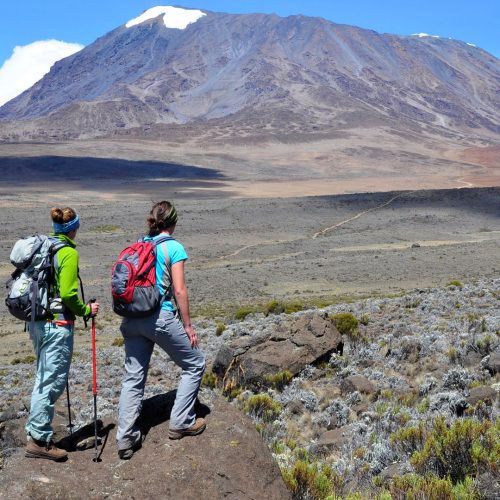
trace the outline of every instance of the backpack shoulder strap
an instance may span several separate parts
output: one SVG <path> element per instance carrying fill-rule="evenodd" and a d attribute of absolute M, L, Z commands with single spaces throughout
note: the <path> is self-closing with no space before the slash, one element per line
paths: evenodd
<path fill-rule="evenodd" d="M 173 285 L 172 280 L 171 261 L 170 256 L 168 252 L 168 248 L 166 244 L 169 241 L 176 241 L 173 237 L 166 235 L 155 240 L 155 248 L 159 245 L 164 245 L 164 252 L 163 252 L 165 260 L 165 271 L 168 277 L 168 285 L 166 289 L 163 297 L 162 302 L 166 300 L 175 300 L 175 297 L 173 293 L 172 286 Z"/>
<path fill-rule="evenodd" d="M 50 237 L 52 244 L 50 248 L 50 254 L 52 265 L 55 271 L 57 271 L 58 267 L 58 265 L 57 252 L 63 248 L 69 246 L 66 242 L 62 241 L 57 238 L 53 237 Z"/>
<path fill-rule="evenodd" d="M 172 237 L 168 235 L 167 235 L 159 237 L 151 242 L 155 245 L 153 246 L 157 246 L 168 241 L 174 241 L 176 240 Z"/>

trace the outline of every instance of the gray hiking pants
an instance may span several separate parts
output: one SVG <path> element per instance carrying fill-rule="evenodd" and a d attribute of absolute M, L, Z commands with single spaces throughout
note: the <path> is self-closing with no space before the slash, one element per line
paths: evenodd
<path fill-rule="evenodd" d="M 145 384 L 150 360 L 155 343 L 159 345 L 182 370 L 181 378 L 170 417 L 170 428 L 177 429 L 187 428 L 194 424 L 196 418 L 195 409 L 195 404 L 203 373 L 205 369 L 205 357 L 200 348 L 193 348 L 185 331 L 182 324 L 173 312 L 163 310 L 149 317 L 134 319 L 124 319 L 120 329 L 124 338 L 125 348 L 125 371 L 119 404 L 119 414 L 117 436 L 118 449 L 126 449 L 132 447 L 140 438 L 140 430 L 135 423 L 141 411 Z"/>

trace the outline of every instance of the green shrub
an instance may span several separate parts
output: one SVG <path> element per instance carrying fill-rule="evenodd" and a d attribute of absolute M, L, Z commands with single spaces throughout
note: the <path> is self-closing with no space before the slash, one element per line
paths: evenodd
<path fill-rule="evenodd" d="M 453 483 L 462 481 L 469 475 L 477 473 L 478 467 L 495 468 L 500 461 L 500 418 L 494 427 L 490 421 L 480 422 L 470 418 L 458 419 L 448 428 L 444 417 L 439 417 L 434 420 L 432 428 L 427 436 L 422 450 L 414 452 L 410 460 L 416 471 L 423 474 L 429 472 L 434 473 L 440 477 L 450 477 Z"/>
<path fill-rule="evenodd" d="M 266 384 L 280 391 L 290 382 L 294 375 L 288 370 L 283 370 L 285 371 L 278 372 L 274 374 L 264 375 L 264 380 Z"/>
<path fill-rule="evenodd" d="M 304 458 L 299 458 L 291 467 L 282 469 L 282 475 L 285 483 L 292 492 L 294 498 L 300 499 L 323 500 L 336 498 L 336 492 L 340 491 L 344 482 L 342 477 L 333 472 L 330 466 L 326 464 L 321 465 L 316 462 L 311 463 L 306 452 Z"/>
<path fill-rule="evenodd" d="M 396 476 L 390 481 L 389 490 L 393 500 L 404 500 L 408 499 L 413 500 L 421 499 L 432 500 L 472 500 L 479 499 L 479 495 L 475 489 L 472 478 L 467 478 L 463 481 L 454 485 L 449 478 L 439 478 L 433 475 L 421 476 L 414 474 L 407 474 L 403 476 Z"/>
<path fill-rule="evenodd" d="M 116 337 L 112 342 L 111 346 L 116 346 L 120 347 L 124 345 L 124 338 L 122 337 Z"/>
<path fill-rule="evenodd" d="M 416 407 L 417 411 L 422 414 L 425 414 L 429 409 L 430 405 L 430 401 L 428 397 L 426 397 L 422 399 L 422 400 Z"/>
<path fill-rule="evenodd" d="M 405 393 L 401 394 L 398 395 L 397 400 L 401 405 L 408 407 L 413 407 L 416 402 L 418 398 L 418 393 L 414 390 L 410 390 Z"/>
<path fill-rule="evenodd" d="M 95 226 L 95 227 L 91 229 L 91 230 L 95 232 L 108 233 L 113 232 L 117 232 L 121 230 L 120 226 L 119 226 L 112 224 L 105 224 L 103 225 Z"/>
<path fill-rule="evenodd" d="M 448 350 L 448 357 L 451 363 L 455 363 L 457 361 L 458 357 L 458 352 L 456 348 L 454 347 L 450 347 Z"/>
<path fill-rule="evenodd" d="M 500 418 L 494 426 L 490 421 L 480 422 L 471 418 L 458 419 L 449 427 L 443 417 L 437 417 L 432 423 L 428 430 L 422 421 L 416 427 L 402 428 L 391 436 L 391 442 L 401 447 L 406 453 L 411 454 L 410 462 L 418 473 L 423 474 L 430 473 L 442 478 L 449 477 L 453 483 L 464 481 L 467 476 L 477 474 L 479 467 L 483 470 L 495 469 L 500 461 Z"/>
<path fill-rule="evenodd" d="M 284 311 L 287 315 L 288 314 L 294 313 L 303 310 L 305 307 L 305 305 L 297 301 L 291 301 L 293 302 L 289 302 L 285 303 L 284 307 Z"/>
<path fill-rule="evenodd" d="M 238 308 L 235 313 L 234 315 L 235 319 L 239 320 L 243 320 L 249 315 L 256 312 L 256 309 L 252 307 L 247 306 L 243 306 L 239 308 Z"/>
<path fill-rule="evenodd" d="M 226 330 L 226 326 L 223 322 L 219 321 L 217 321 L 216 324 L 216 328 L 215 332 L 216 336 L 220 336 Z"/>
<path fill-rule="evenodd" d="M 369 324 L 370 320 L 369 314 L 365 313 L 361 316 L 360 321 L 360 323 L 365 326 L 367 326 Z"/>
<path fill-rule="evenodd" d="M 276 440 L 272 443 L 271 448 L 274 454 L 280 454 L 284 453 L 285 449 L 285 445 L 282 441 Z"/>
<path fill-rule="evenodd" d="M 36 356 L 31 354 L 29 355 L 28 355 L 23 358 L 14 358 L 11 362 L 10 364 L 12 365 L 23 364 L 30 364 L 36 361 Z"/>
<path fill-rule="evenodd" d="M 276 300 L 272 300 L 265 304 L 263 309 L 266 316 L 270 314 L 278 314 L 283 313 L 285 309 L 284 305 L 280 302 Z"/>
<path fill-rule="evenodd" d="M 339 332 L 342 334 L 346 334 L 352 337 L 358 337 L 358 321 L 356 317 L 352 313 L 348 312 L 342 312 L 333 315 L 330 318 Z"/>
<path fill-rule="evenodd" d="M 451 286 L 458 287 L 463 287 L 463 284 L 458 280 L 450 280 L 452 281 L 448 282 L 446 286 L 451 287 Z"/>
<path fill-rule="evenodd" d="M 492 336 L 488 334 L 483 338 L 477 340 L 476 342 L 476 346 L 482 356 L 485 356 L 491 353 L 495 344 L 495 340 Z"/>
<path fill-rule="evenodd" d="M 236 387 L 231 390 L 228 395 L 229 399 L 232 400 L 238 398 L 243 393 L 243 389 L 240 387 Z"/>
<path fill-rule="evenodd" d="M 417 426 L 414 427 L 402 428 L 397 431 L 390 436 L 391 443 L 396 445 L 401 448 L 404 452 L 409 454 L 422 449 L 425 443 L 426 433 L 424 422 L 419 422 Z"/>
<path fill-rule="evenodd" d="M 213 389 L 216 387 L 217 383 L 217 375 L 212 372 L 205 372 L 202 378 L 201 385 Z"/>
<path fill-rule="evenodd" d="M 267 422 L 274 420 L 279 414 L 282 408 L 279 402 L 275 401 L 268 394 L 257 394 L 250 397 L 244 404 L 244 410 L 248 413 L 262 419 Z"/>

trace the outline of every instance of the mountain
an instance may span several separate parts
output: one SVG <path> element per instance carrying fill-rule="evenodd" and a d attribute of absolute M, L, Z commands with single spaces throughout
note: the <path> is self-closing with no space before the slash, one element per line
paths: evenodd
<path fill-rule="evenodd" d="M 460 41 L 420 35 L 396 36 L 300 15 L 283 18 L 276 15 L 252 14 L 239 15 L 173 8 L 165 16 L 157 11 L 117 28 L 75 54 L 56 63 L 48 74 L 31 88 L 0 108 L 0 140 L 7 141 L 25 139 L 64 139 L 127 135 L 160 137 L 168 130 L 189 126 L 194 135 L 211 127 L 231 127 L 231 133 L 256 138 L 273 135 L 299 140 L 304 134 L 320 138 L 322 133 L 367 127 L 389 127 L 400 131 L 431 130 L 444 136 L 456 133 L 492 138 L 500 131 L 500 109 L 497 91 L 500 85 L 500 65 L 498 59 L 481 49 Z M 177 25 L 176 17 L 188 17 L 188 25 Z"/>

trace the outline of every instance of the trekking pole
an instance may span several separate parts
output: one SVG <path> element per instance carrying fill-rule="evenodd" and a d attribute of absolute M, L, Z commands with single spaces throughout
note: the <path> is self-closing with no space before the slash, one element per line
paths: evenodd
<path fill-rule="evenodd" d="M 70 435 L 73 433 L 73 429 L 74 425 L 72 424 L 71 415 L 70 397 L 69 392 L 69 373 L 66 384 L 66 387 L 67 403 L 68 411 L 68 418 L 69 422 L 68 427 L 69 427 Z"/>
<path fill-rule="evenodd" d="M 93 391 L 94 413 L 94 436 L 95 456 L 93 460 L 95 462 L 99 462 L 98 453 L 97 428 L 97 384 L 96 361 L 96 337 L 95 316 L 92 316 L 92 360 L 93 382 Z M 97 299 L 91 299 L 89 303 L 94 303 Z"/>

